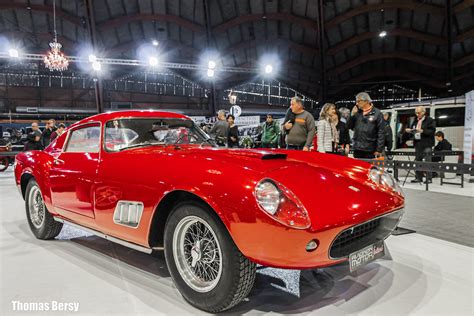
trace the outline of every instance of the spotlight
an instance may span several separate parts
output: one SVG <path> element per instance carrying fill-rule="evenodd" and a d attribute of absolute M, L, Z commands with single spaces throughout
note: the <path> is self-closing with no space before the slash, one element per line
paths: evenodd
<path fill-rule="evenodd" d="M 94 63 L 97 61 L 97 57 L 93 54 L 90 54 L 88 57 L 89 62 Z"/>
<path fill-rule="evenodd" d="M 388 34 L 387 33 L 386 31 L 382 31 L 379 33 L 379 37 L 383 38 L 384 37 Z"/>
<path fill-rule="evenodd" d="M 159 44 L 160 43 L 156 40 L 153 40 L 152 43 L 153 46 L 158 46 Z"/>
<path fill-rule="evenodd" d="M 99 62 L 95 61 L 92 63 L 92 68 L 96 71 L 100 71 L 101 69 L 101 64 Z"/>
<path fill-rule="evenodd" d="M 274 53 L 268 53 L 260 57 L 259 64 L 259 69 L 261 76 L 265 77 L 269 79 L 274 77 L 277 76 L 280 68 L 281 62 L 278 55 Z"/>
<path fill-rule="evenodd" d="M 208 65 L 208 69 L 215 69 L 216 67 L 216 62 L 213 60 L 209 60 Z"/>
<path fill-rule="evenodd" d="M 264 69 L 264 72 L 267 74 L 271 74 L 273 71 L 273 66 L 269 64 L 267 64 Z"/>
<path fill-rule="evenodd" d="M 14 58 L 18 58 L 19 56 L 19 51 L 16 49 L 12 49 L 14 48 L 8 50 L 8 52 L 10 57 Z"/>
<path fill-rule="evenodd" d="M 215 72 L 214 71 L 213 69 L 208 69 L 207 72 L 207 76 L 210 77 L 214 77 Z"/>
<path fill-rule="evenodd" d="M 154 67 L 158 65 L 158 59 L 155 57 L 150 57 L 148 61 L 150 66 L 153 66 Z"/>

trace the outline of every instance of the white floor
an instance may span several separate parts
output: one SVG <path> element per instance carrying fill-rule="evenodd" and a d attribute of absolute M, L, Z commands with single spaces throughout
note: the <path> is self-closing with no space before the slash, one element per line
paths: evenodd
<path fill-rule="evenodd" d="M 26 222 L 23 201 L 13 185 L 12 173 L 0 175 L 0 315 L 50 315 L 152 315 L 167 314 L 171 315 L 202 314 L 184 301 L 170 279 L 162 253 L 150 256 L 117 245 L 66 226 L 58 241 L 38 241 L 30 232 Z M 354 275 L 350 275 L 346 265 L 314 271 L 281 270 L 265 268 L 259 269 L 256 284 L 247 300 L 229 312 L 239 314 L 280 314 L 343 315 L 347 314 L 378 315 L 473 315 L 474 289 L 474 249 L 445 241 L 417 234 L 390 237 L 386 242 L 390 255 L 364 267 Z M 12 301 L 27 303 L 50 303 L 54 301 L 80 304 L 77 312 L 47 312 L 39 313 L 14 311 Z"/>

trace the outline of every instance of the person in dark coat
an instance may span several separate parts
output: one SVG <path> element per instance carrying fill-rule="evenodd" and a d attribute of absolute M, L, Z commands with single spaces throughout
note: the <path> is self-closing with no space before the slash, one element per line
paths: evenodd
<path fill-rule="evenodd" d="M 41 143 L 43 147 L 44 148 L 45 148 L 49 145 L 51 141 L 51 137 L 52 133 L 56 131 L 55 121 L 54 119 L 50 119 L 47 123 L 45 128 L 41 136 Z"/>
<path fill-rule="evenodd" d="M 381 155 L 383 151 L 385 136 L 384 131 L 385 124 L 383 120 L 383 116 L 379 109 L 375 108 L 372 103 L 372 100 L 367 92 L 362 92 L 356 95 L 356 104 L 352 110 L 351 116 L 348 120 L 347 125 L 348 128 L 354 130 L 353 140 L 354 158 L 372 159 Z"/>
<path fill-rule="evenodd" d="M 40 131 L 33 131 L 27 135 L 27 141 L 24 146 L 24 151 L 35 150 L 43 150 L 43 147 L 41 143 L 41 137 L 42 135 Z"/>
<path fill-rule="evenodd" d="M 385 126 L 384 130 L 385 138 L 384 146 L 386 151 L 391 151 L 393 146 L 393 134 L 392 129 L 390 125 L 390 115 L 388 112 L 384 112 L 386 113 L 383 113 L 384 123 L 385 121 Z"/>
<path fill-rule="evenodd" d="M 239 147 L 239 135 L 238 128 L 234 123 L 235 119 L 234 115 L 230 114 L 227 117 L 227 121 L 229 124 L 228 138 L 227 143 L 229 148 L 232 148 Z"/>
<path fill-rule="evenodd" d="M 435 137 L 438 142 L 436 146 L 434 148 L 434 152 L 435 154 L 440 152 L 447 151 L 452 151 L 452 145 L 449 141 L 445 139 L 444 133 L 440 131 L 439 131 L 435 133 Z M 432 159 L 433 162 L 439 162 L 444 161 L 444 156 L 438 156 L 434 155 Z"/>
<path fill-rule="evenodd" d="M 52 133 L 50 139 L 51 142 L 55 140 L 56 138 L 60 136 L 65 132 L 65 128 L 66 128 L 65 124 L 61 123 L 58 126 L 57 130 Z"/>
<path fill-rule="evenodd" d="M 351 139 L 350 138 L 349 130 L 346 125 L 342 120 L 340 112 L 336 112 L 334 116 L 333 121 L 336 125 L 336 129 L 338 133 L 339 137 L 337 145 L 336 143 L 335 153 L 346 156 L 349 154 L 350 148 Z"/>
<path fill-rule="evenodd" d="M 432 148 L 435 142 L 434 137 L 436 126 L 435 121 L 430 117 L 426 115 L 426 110 L 424 106 L 418 106 L 415 110 L 417 118 L 412 127 L 405 129 L 407 133 L 414 133 L 415 161 L 431 161 Z M 417 170 L 415 179 L 410 182 L 414 183 L 418 183 L 422 181 L 423 172 Z M 427 173 L 428 178 L 427 181 L 431 181 L 431 177 L 430 173 Z"/>

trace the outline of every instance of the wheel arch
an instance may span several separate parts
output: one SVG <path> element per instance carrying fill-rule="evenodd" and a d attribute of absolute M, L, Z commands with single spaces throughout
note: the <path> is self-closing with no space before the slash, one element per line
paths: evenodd
<path fill-rule="evenodd" d="M 196 203 L 206 208 L 209 212 L 214 213 L 227 230 L 231 238 L 233 239 L 230 233 L 225 218 L 220 213 L 216 206 L 211 203 L 206 199 L 193 192 L 185 190 L 174 190 L 167 193 L 160 201 L 154 211 L 150 225 L 148 240 L 150 247 L 162 247 L 164 244 L 164 229 L 169 215 L 175 206 L 184 202 L 189 202 Z"/>
<path fill-rule="evenodd" d="M 25 199 L 26 189 L 31 179 L 35 179 L 35 181 L 37 181 L 35 177 L 30 173 L 28 172 L 26 172 L 21 175 L 20 182 L 21 192 L 23 199 Z"/>

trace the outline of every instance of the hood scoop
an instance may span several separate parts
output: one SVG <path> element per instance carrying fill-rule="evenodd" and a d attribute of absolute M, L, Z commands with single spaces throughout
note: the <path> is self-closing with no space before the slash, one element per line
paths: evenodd
<path fill-rule="evenodd" d="M 280 159 L 285 160 L 287 158 L 287 154 L 277 153 L 271 153 L 267 154 L 263 154 L 261 157 L 262 160 L 269 160 Z"/>

